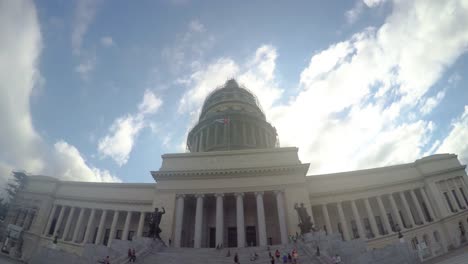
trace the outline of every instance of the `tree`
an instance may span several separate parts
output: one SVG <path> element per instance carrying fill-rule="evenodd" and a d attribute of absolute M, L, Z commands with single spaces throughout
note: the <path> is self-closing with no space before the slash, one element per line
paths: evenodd
<path fill-rule="evenodd" d="M 8 204 L 5 200 L 4 198 L 0 198 L 0 220 L 4 220 L 7 214 L 8 210 Z"/>
<path fill-rule="evenodd" d="M 23 171 L 13 171 L 12 174 L 13 177 L 7 185 L 7 188 L 8 202 L 11 203 L 13 202 L 16 196 L 17 192 L 25 187 L 28 175 Z"/>

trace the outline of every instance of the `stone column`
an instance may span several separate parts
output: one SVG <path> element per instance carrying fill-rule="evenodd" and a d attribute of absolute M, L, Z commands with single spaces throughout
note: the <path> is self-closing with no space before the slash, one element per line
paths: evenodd
<path fill-rule="evenodd" d="M 267 244 L 267 237 L 266 230 L 265 215 L 264 211 L 263 192 L 255 192 L 257 209 L 257 219 L 258 225 L 259 245 L 262 246 L 266 246 Z"/>
<path fill-rule="evenodd" d="M 214 144 L 215 146 L 218 145 L 219 128 L 219 124 L 216 124 L 214 130 Z"/>
<path fill-rule="evenodd" d="M 411 189 L 410 192 L 412 198 L 416 206 L 417 211 L 423 224 L 427 223 L 426 222 L 424 215 L 418 200 L 415 193 L 413 189 Z"/>
<path fill-rule="evenodd" d="M 242 129 L 242 143 L 243 145 L 247 145 L 247 138 L 246 127 L 246 123 L 244 122 L 241 123 Z"/>
<path fill-rule="evenodd" d="M 254 123 L 251 127 L 252 135 L 252 139 L 253 145 L 256 145 L 256 135 L 255 131 L 256 131 Z"/>
<path fill-rule="evenodd" d="M 351 205 L 354 218 L 355 219 L 359 234 L 361 239 L 366 239 L 366 236 L 365 231 L 363 226 L 362 221 L 357 208 L 355 200 L 351 200 Z"/>
<path fill-rule="evenodd" d="M 196 197 L 196 208 L 194 238 L 194 248 L 199 248 L 201 247 L 202 237 L 203 217 L 203 213 L 204 195 L 202 194 L 197 194 Z"/>
<path fill-rule="evenodd" d="M 59 235 L 58 232 L 60 228 L 63 218 L 65 210 L 66 209 L 65 206 L 61 206 L 61 207 L 58 219 L 55 226 L 53 234 L 52 238 L 53 236 L 55 239 L 55 236 Z"/>
<path fill-rule="evenodd" d="M 122 240 L 128 240 L 128 238 L 129 226 L 131 221 L 132 211 L 128 211 L 126 216 L 126 220 L 125 220 L 123 232 L 122 236 Z"/>
<path fill-rule="evenodd" d="M 461 187 L 457 186 L 457 182 L 455 180 L 451 179 L 451 181 L 454 187 L 455 191 L 456 194 L 460 203 L 459 209 L 462 210 L 468 208 L 468 205 L 464 199 L 464 198 L 460 190 L 460 188 Z"/>
<path fill-rule="evenodd" d="M 224 211 L 223 204 L 223 200 L 224 194 L 220 193 L 216 193 L 218 194 L 215 194 L 216 200 L 216 245 L 223 245 L 224 235 L 224 214 L 223 209 Z"/>
<path fill-rule="evenodd" d="M 71 242 L 76 242 L 77 238 L 78 238 L 78 234 L 81 227 L 84 215 L 85 209 L 86 208 L 80 208 L 80 212 L 78 217 L 77 224 L 76 223 L 72 238 Z"/>
<path fill-rule="evenodd" d="M 51 215 L 50 213 L 48 221 L 46 227 L 46 228 L 43 233 L 45 234 L 43 235 L 48 235 L 48 233 L 49 231 L 54 218 L 56 210 L 57 210 L 57 204 L 54 204 L 52 208 Z"/>
<path fill-rule="evenodd" d="M 349 241 L 350 240 L 350 236 L 347 223 L 342 206 L 342 202 L 340 201 L 341 202 L 337 202 L 337 207 L 342 230 L 344 239 L 345 241 Z"/>
<path fill-rule="evenodd" d="M 379 207 L 381 215 L 381 219 L 383 222 L 387 234 L 390 234 L 392 231 L 388 218 L 387 213 L 383 204 L 383 202 L 381 196 L 376 196 Z"/>
<path fill-rule="evenodd" d="M 370 202 L 368 198 L 365 198 L 364 201 L 370 224 L 372 234 L 373 232 L 374 237 L 378 237 L 380 236 L 378 227 L 376 222 L 375 217 L 373 213 L 372 208 L 370 204 Z"/>
<path fill-rule="evenodd" d="M 426 193 L 423 186 L 422 188 L 421 186 L 420 191 L 422 196 L 425 204 L 429 212 L 430 216 L 430 217 L 432 220 L 436 219 L 436 216 L 433 210 L 431 203 L 430 203 Z"/>
<path fill-rule="evenodd" d="M 86 230 L 83 241 L 83 244 L 86 244 L 89 240 L 89 236 L 92 231 L 92 227 L 96 211 L 96 209 L 92 208 L 90 214 L 86 228 Z"/>
<path fill-rule="evenodd" d="M 74 216 L 75 208 L 76 207 L 72 207 L 70 210 L 66 223 L 64 231 L 62 238 L 62 239 L 64 242 L 67 238 L 70 228 L 71 222 Z"/>
<path fill-rule="evenodd" d="M 417 224 L 415 224 L 415 220 L 412 213 L 408 203 L 406 197 L 404 193 L 404 191 L 400 191 L 402 192 L 399 192 L 400 197 L 403 203 L 406 213 L 407 217 L 408 215 L 408 220 L 409 220 L 412 227 L 413 227 Z"/>
<path fill-rule="evenodd" d="M 244 212 L 243 199 L 244 193 L 237 193 L 235 194 L 236 198 L 236 207 L 237 237 L 237 247 L 245 247 L 245 231 Z"/>
<path fill-rule="evenodd" d="M 204 150 L 203 145 L 204 147 L 204 129 L 201 129 L 200 134 L 199 144 L 198 151 L 200 152 Z"/>
<path fill-rule="evenodd" d="M 107 246 L 110 247 L 112 242 L 115 237 L 116 228 L 118 220 L 119 215 L 119 211 L 117 210 L 115 210 L 114 213 L 110 231 L 109 238 Z"/>
<path fill-rule="evenodd" d="M 184 203 L 184 201 L 185 195 L 181 194 L 183 195 L 176 195 L 176 211 L 175 228 L 174 233 L 175 231 L 174 238 L 174 246 L 176 247 L 180 247 L 181 245 L 182 224 L 183 224 Z"/>
<path fill-rule="evenodd" d="M 390 193 L 389 196 L 390 202 L 396 223 L 397 223 L 401 230 L 405 230 L 405 228 L 401 219 L 397 205 L 392 193 Z"/>
<path fill-rule="evenodd" d="M 452 192 L 450 186 L 448 184 L 448 180 L 446 180 L 444 181 L 448 196 L 454 210 L 457 211 L 458 211 L 458 203 L 457 205 L 456 200 L 453 193 Z M 456 213 L 454 212 L 450 212 L 451 214 Z M 450 211 L 450 207 L 449 210 Z"/>
<path fill-rule="evenodd" d="M 279 222 L 281 242 L 282 244 L 286 244 L 288 243 L 288 239 L 286 221 L 286 217 L 284 205 L 284 199 L 283 192 L 281 191 L 275 191 L 278 211 Z"/>
<path fill-rule="evenodd" d="M 95 244 L 97 245 L 101 244 L 102 236 L 104 229 L 105 221 L 107 214 L 107 210 L 103 209 L 102 212 L 98 228 Z"/>
<path fill-rule="evenodd" d="M 140 212 L 140 216 L 137 230 L 137 237 L 142 237 L 144 225 L 145 216 L 145 212 Z"/>
<path fill-rule="evenodd" d="M 327 204 L 322 204 L 322 210 L 324 217 L 326 228 L 327 230 L 327 234 L 332 234 L 333 232 L 332 228 L 328 211 Z"/>

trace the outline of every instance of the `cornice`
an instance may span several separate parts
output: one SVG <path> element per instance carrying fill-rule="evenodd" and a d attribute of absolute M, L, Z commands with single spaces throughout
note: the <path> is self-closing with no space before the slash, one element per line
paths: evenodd
<path fill-rule="evenodd" d="M 280 148 L 258 149 L 252 149 L 223 151 L 198 152 L 180 153 L 168 153 L 161 156 L 163 158 L 173 158 L 192 157 L 199 156 L 197 157 L 212 156 L 236 156 L 244 154 L 248 154 L 269 153 L 294 152 L 298 151 L 298 147 L 282 147 Z"/>
<path fill-rule="evenodd" d="M 236 177 L 268 176 L 283 175 L 288 172 L 300 172 L 300 175 L 305 176 L 309 166 L 309 162 L 305 164 L 301 164 L 286 166 L 265 167 L 243 168 L 220 169 L 206 170 L 175 171 L 152 171 L 151 173 L 153 177 L 156 181 L 167 180 L 192 179 L 210 179 L 215 176 L 219 178 L 235 176 Z"/>

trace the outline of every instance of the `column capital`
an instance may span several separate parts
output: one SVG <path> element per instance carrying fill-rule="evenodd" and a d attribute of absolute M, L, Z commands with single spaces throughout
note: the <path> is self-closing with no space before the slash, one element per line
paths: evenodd
<path fill-rule="evenodd" d="M 224 197 L 224 193 L 214 193 L 214 196 L 217 197 Z"/>
<path fill-rule="evenodd" d="M 273 191 L 275 195 L 282 194 L 284 194 L 284 190 L 275 190 Z"/>
<path fill-rule="evenodd" d="M 197 193 L 193 195 L 196 197 L 194 198 L 202 198 L 206 195 L 202 193 Z"/>
<path fill-rule="evenodd" d="M 237 197 L 240 196 L 242 197 L 245 196 L 245 193 L 241 192 L 237 192 L 233 194 Z"/>
<path fill-rule="evenodd" d="M 186 195 L 184 194 L 176 194 L 176 198 L 178 199 L 179 198 L 185 198 Z"/>
<path fill-rule="evenodd" d="M 261 195 L 262 197 L 264 193 L 264 191 L 256 191 L 258 192 L 254 192 L 255 196 Z"/>

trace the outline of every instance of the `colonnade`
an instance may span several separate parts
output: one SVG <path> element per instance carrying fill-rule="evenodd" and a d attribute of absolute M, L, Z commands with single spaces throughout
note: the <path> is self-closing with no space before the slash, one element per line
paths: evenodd
<path fill-rule="evenodd" d="M 225 195 L 233 195 L 231 194 L 216 193 L 214 194 L 195 194 L 196 202 L 194 229 L 194 239 L 193 244 L 195 248 L 200 248 L 202 244 L 203 220 L 203 215 L 204 199 L 209 195 L 215 197 L 215 245 L 223 245 L 224 239 L 224 201 Z M 259 192 L 254 192 L 256 207 L 257 227 L 259 246 L 267 246 L 267 233 L 264 203 L 264 191 Z M 233 194 L 235 197 L 236 211 L 237 247 L 245 247 L 246 237 L 244 209 L 244 199 L 245 193 L 240 192 Z M 185 200 L 188 194 L 178 194 L 176 197 L 176 207 L 174 237 L 174 247 L 181 247 Z M 287 234 L 286 219 L 284 203 L 284 195 L 282 191 L 273 191 L 277 207 L 277 212 L 281 243 L 287 243 Z"/>
<path fill-rule="evenodd" d="M 17 210 L 16 210 L 14 214 L 14 216 L 10 223 L 21 227 L 25 230 L 29 230 L 35 218 L 37 211 L 36 209 L 32 208 L 21 208 Z"/>
<path fill-rule="evenodd" d="M 464 210 L 468 208 L 468 189 L 466 184 L 461 177 L 456 177 L 454 178 L 447 179 L 438 182 L 438 187 L 442 192 L 446 203 L 447 209 L 449 213 L 456 213 L 460 210 Z"/>
<path fill-rule="evenodd" d="M 424 188 L 417 188 L 384 194 L 376 196 L 324 204 L 318 205 L 321 209 L 322 223 L 328 232 L 340 232 L 344 240 L 348 240 L 359 237 L 364 239 L 369 238 L 377 238 L 394 232 L 395 233 L 409 229 L 418 225 L 423 225 L 436 219 L 436 216 Z M 329 210 L 336 206 L 338 218 L 336 227 L 334 227 L 331 220 Z M 351 213 L 346 214 L 344 208 L 345 204 L 349 205 Z M 374 199 L 374 204 L 377 204 L 377 211 L 371 204 L 371 199 Z M 363 204 L 361 212 L 358 209 L 358 203 Z M 352 235 L 350 231 L 350 227 L 354 231 Z M 396 199 L 400 200 L 399 207 Z M 419 200 L 416 192 L 419 192 Z M 387 202 L 388 206 L 385 205 L 385 199 Z M 367 219 L 365 224 L 363 219 Z M 366 212 L 363 215 L 362 211 Z M 355 224 L 350 226 L 351 223 Z"/>
<path fill-rule="evenodd" d="M 59 240 L 83 244 L 90 242 L 96 244 L 105 244 L 110 247 L 113 239 L 130 240 L 133 238 L 129 236 L 132 216 L 139 216 L 136 233 L 136 237 L 142 237 L 144 228 L 145 217 L 147 212 L 122 211 L 116 210 L 78 207 L 54 204 L 46 226 L 43 232 L 45 236 L 51 235 L 54 239 L 56 236 Z M 125 215 L 125 219 L 123 223 L 123 229 L 119 237 L 116 236 L 118 222 L 121 215 Z M 108 240 L 104 241 L 106 230 L 107 229 Z M 109 228 L 107 218 L 112 219 Z M 63 232 L 61 227 L 64 225 Z M 93 227 L 98 229 L 93 229 Z"/>

